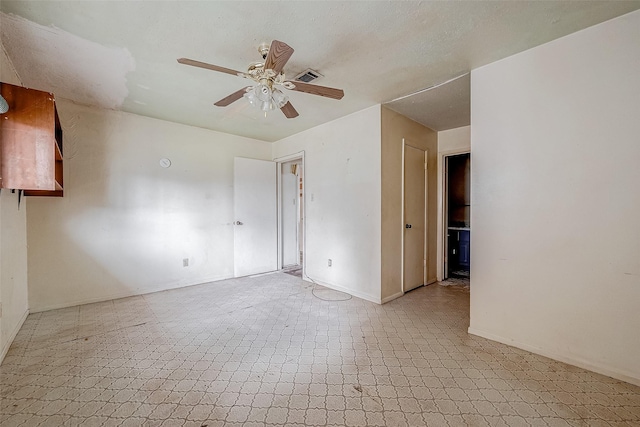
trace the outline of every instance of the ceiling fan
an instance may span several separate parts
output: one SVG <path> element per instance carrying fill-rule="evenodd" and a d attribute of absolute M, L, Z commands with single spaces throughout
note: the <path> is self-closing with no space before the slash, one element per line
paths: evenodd
<path fill-rule="evenodd" d="M 274 39 L 269 47 L 266 43 L 261 44 L 258 50 L 265 62 L 255 62 L 249 65 L 247 72 L 243 72 L 198 61 L 185 58 L 178 58 L 179 63 L 225 73 L 235 75 L 255 81 L 257 85 L 245 87 L 233 93 L 213 104 L 220 107 L 227 106 L 243 97 L 247 98 L 251 104 L 266 112 L 279 107 L 287 118 L 294 118 L 299 115 L 280 88 L 317 95 L 339 100 L 344 96 L 343 90 L 295 81 L 286 80 L 283 68 L 295 50 L 283 42 Z"/>

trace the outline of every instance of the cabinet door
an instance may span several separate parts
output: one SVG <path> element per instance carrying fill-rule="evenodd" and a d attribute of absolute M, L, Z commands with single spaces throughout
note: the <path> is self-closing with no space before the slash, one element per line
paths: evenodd
<path fill-rule="evenodd" d="M 470 266 L 470 231 L 465 230 L 458 232 L 460 233 L 459 250 L 459 263 L 460 267 L 464 270 L 469 270 Z"/>
<path fill-rule="evenodd" d="M 459 231 L 455 230 L 448 230 L 448 266 L 449 272 L 451 272 L 459 269 L 459 259 L 460 255 L 459 242 Z"/>
<path fill-rule="evenodd" d="M 54 103 L 53 97 L 48 93 L 6 84 L 2 84 L 1 93 L 11 107 L 0 122 L 1 159 L 0 163 L 1 177 L 1 186 L 5 188 L 29 190 L 55 190 L 55 158 L 56 154 L 54 128 L 55 128 Z"/>

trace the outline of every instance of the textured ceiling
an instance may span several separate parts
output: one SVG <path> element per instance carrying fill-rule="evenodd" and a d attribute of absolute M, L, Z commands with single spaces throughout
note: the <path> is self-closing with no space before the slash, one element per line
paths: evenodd
<path fill-rule="evenodd" d="M 434 130 L 439 131 L 470 125 L 470 74 L 468 73 L 456 78 L 402 97 L 384 104 L 385 106 Z"/>
<path fill-rule="evenodd" d="M 117 109 L 152 117 L 270 141 L 274 141 L 373 105 L 386 102 L 444 82 L 480 66 L 639 8 L 640 2 L 411 2 L 356 2 L 219 2 L 128 2 L 12 1 L 0 0 L 0 38 L 24 84 L 30 87 L 52 91 L 58 96 L 86 104 Z M 345 97 L 340 101 L 288 91 L 292 103 L 301 115 L 288 121 L 278 110 L 265 117 L 242 99 L 226 108 L 214 107 L 214 102 L 246 85 L 247 81 L 238 77 L 177 64 L 176 58 L 186 57 L 242 71 L 252 62 L 260 59 L 256 49 L 259 43 L 274 39 L 283 40 L 296 50 L 284 71 L 291 77 L 310 67 L 325 75 L 315 83 L 344 89 Z M 455 110 L 441 104 L 443 89 L 423 92 L 420 96 L 436 97 L 429 108 L 432 116 L 439 114 L 444 121 L 426 120 L 436 129 L 450 126 L 442 123 L 454 120 Z"/>

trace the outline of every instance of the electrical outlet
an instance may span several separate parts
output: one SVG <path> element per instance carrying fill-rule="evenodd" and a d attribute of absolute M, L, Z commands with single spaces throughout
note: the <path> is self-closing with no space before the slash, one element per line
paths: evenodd
<path fill-rule="evenodd" d="M 332 265 L 332 260 L 330 259 L 328 259 L 328 267 L 331 267 Z"/>
<path fill-rule="evenodd" d="M 189 258 L 184 258 L 183 261 L 183 267 L 188 267 L 189 265 Z"/>

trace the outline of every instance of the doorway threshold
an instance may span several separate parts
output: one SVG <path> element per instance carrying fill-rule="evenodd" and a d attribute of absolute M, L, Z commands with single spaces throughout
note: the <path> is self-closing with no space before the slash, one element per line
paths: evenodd
<path fill-rule="evenodd" d="M 301 278 L 302 278 L 302 265 L 296 265 L 292 266 L 285 267 L 280 271 L 284 273 Z"/>

